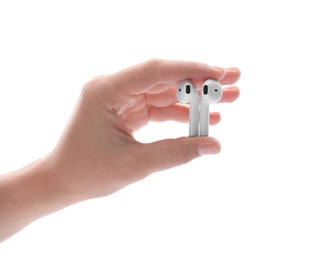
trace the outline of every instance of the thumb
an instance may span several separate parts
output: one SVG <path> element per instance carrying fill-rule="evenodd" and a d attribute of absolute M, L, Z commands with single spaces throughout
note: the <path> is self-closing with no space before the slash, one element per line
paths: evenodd
<path fill-rule="evenodd" d="M 147 167 L 150 172 L 154 172 L 167 169 L 181 165 L 189 162 L 194 159 L 203 155 L 212 154 L 216 154 L 220 152 L 221 147 L 219 142 L 215 138 L 209 137 L 183 137 L 175 139 L 168 139 L 155 142 L 143 145 L 147 160 Z"/>

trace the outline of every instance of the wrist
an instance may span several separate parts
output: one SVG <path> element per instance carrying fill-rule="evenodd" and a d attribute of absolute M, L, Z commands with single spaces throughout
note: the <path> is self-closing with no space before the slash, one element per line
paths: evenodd
<path fill-rule="evenodd" d="M 0 176 L 0 188 L 1 192 L 0 201 L 0 241 L 4 240 L 22 229 L 34 221 L 40 218 L 62 209 L 74 203 L 68 197 L 62 186 L 58 182 L 58 178 L 55 178 L 55 173 L 51 166 L 49 156 L 36 161 L 25 167 L 5 175 Z"/>
<path fill-rule="evenodd" d="M 24 189 L 26 193 L 29 197 L 28 201 L 30 202 L 30 207 L 34 208 L 35 212 L 43 214 L 37 217 L 41 217 L 54 212 L 71 205 L 76 202 L 72 199 L 66 185 L 63 177 L 58 170 L 53 166 L 51 156 L 49 155 L 36 161 L 30 165 L 22 169 L 21 179 L 21 185 L 26 185 L 29 189 Z M 22 177 L 24 171 L 24 180 Z"/>

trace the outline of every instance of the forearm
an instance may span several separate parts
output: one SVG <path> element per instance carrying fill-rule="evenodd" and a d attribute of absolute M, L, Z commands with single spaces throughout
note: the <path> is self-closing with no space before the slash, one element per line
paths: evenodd
<path fill-rule="evenodd" d="M 47 158 L 43 158 L 23 168 L 8 174 L 0 176 L 0 242 L 1 242 L 13 235 L 37 219 L 66 207 L 72 203 L 66 195 L 66 193 L 58 182 L 58 178 L 54 178 L 55 173 L 51 168 Z"/>

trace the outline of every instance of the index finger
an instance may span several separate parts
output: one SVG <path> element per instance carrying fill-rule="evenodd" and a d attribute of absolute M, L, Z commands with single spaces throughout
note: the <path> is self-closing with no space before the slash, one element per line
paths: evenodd
<path fill-rule="evenodd" d="M 153 59 L 144 63 L 138 64 L 111 75 L 112 86 L 116 88 L 120 86 L 121 92 L 132 94 L 140 94 L 150 90 L 151 88 L 160 83 L 176 83 L 185 79 L 195 80 L 211 78 L 217 80 L 223 79 L 225 73 L 224 69 L 215 67 L 202 63 L 190 61 L 167 60 Z"/>

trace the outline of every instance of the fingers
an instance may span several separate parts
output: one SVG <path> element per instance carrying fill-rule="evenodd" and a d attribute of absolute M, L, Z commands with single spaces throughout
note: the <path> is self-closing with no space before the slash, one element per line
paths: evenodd
<path fill-rule="evenodd" d="M 175 92 L 175 83 L 173 84 L 160 83 L 155 86 L 147 91 L 147 95 L 146 95 L 149 106 L 150 105 L 161 107 L 169 106 L 175 102 L 178 102 Z M 222 99 L 218 102 L 226 102 L 226 103 L 235 101 L 240 95 L 240 90 L 235 86 L 230 84 L 236 83 L 240 77 L 241 73 L 238 68 L 229 68 L 224 70 L 224 74 L 222 79 L 219 81 L 223 85 L 230 85 L 223 88 L 224 91 Z M 202 78 L 201 80 L 195 80 L 195 84 L 199 86 L 199 92 L 203 82 Z"/>
<path fill-rule="evenodd" d="M 241 75 L 241 73 L 239 69 L 237 68 L 229 68 L 225 70 L 225 74 L 223 78 L 220 81 L 221 84 L 224 85 L 228 85 L 236 83 L 239 79 Z"/>
<path fill-rule="evenodd" d="M 223 85 L 230 85 L 235 83 L 239 80 L 241 73 L 239 69 L 234 67 L 235 68 L 229 68 L 224 70 L 224 75 L 222 79 L 220 79 L 220 83 Z M 174 87 L 177 84 L 173 83 L 168 84 L 164 83 L 160 83 L 158 84 L 147 91 L 148 94 L 158 94 L 166 91 L 170 88 Z M 193 80 L 197 87 L 201 88 L 201 86 L 206 79 L 207 78 L 202 78 L 204 79 L 197 80 Z"/>
<path fill-rule="evenodd" d="M 178 102 L 178 100 L 176 96 L 176 92 L 175 88 L 171 88 L 162 93 L 156 94 L 145 94 L 146 101 L 148 105 L 159 107 L 167 107 L 177 102 Z"/>
<path fill-rule="evenodd" d="M 141 148 L 142 148 L 143 154 L 147 155 L 147 159 L 144 166 L 146 168 L 148 168 L 148 172 L 154 172 L 167 169 L 187 163 L 196 158 L 202 155 L 211 154 L 215 154 L 219 153 L 221 148 L 220 143 L 216 139 L 209 137 L 197 137 L 193 138 L 184 137 L 176 139 L 169 139 L 156 142 L 148 144 L 143 144 Z"/>
<path fill-rule="evenodd" d="M 172 105 L 175 103 L 179 102 L 177 99 L 176 95 L 175 88 L 170 88 L 164 92 L 157 94 L 147 94 L 145 95 L 147 104 L 151 106 L 160 107 L 167 107 Z M 231 86 L 223 88 L 223 94 L 222 99 L 218 102 L 221 102 L 226 103 L 235 101 L 239 96 L 240 94 L 240 89 L 235 86 Z"/>
<path fill-rule="evenodd" d="M 197 80 L 202 79 L 211 78 L 217 80 L 224 78 L 225 74 L 224 69 L 211 66 L 202 63 L 189 61 L 177 61 L 153 59 L 147 62 L 136 65 L 111 75 L 110 78 L 113 87 L 120 87 L 122 93 L 139 94 L 147 92 L 155 86 L 161 83 L 176 83 L 182 80 L 187 79 Z"/>
<path fill-rule="evenodd" d="M 223 103 L 230 103 L 235 101 L 240 95 L 240 89 L 235 86 L 229 86 L 231 87 L 223 88 L 223 94 L 221 100 L 218 102 Z"/>
<path fill-rule="evenodd" d="M 189 122 L 189 107 L 184 105 L 176 104 L 174 105 L 169 107 L 160 108 L 158 107 L 150 107 L 148 113 L 149 120 L 152 121 L 156 122 L 175 121 L 181 123 L 185 123 Z M 220 114 L 217 112 L 212 112 L 214 113 L 210 113 L 210 125 L 215 125 L 220 122 L 221 118 Z"/>

